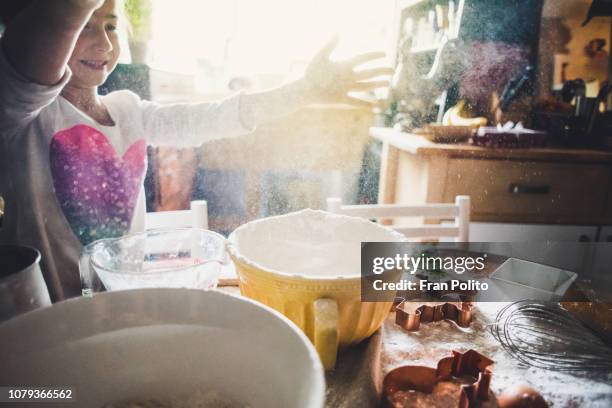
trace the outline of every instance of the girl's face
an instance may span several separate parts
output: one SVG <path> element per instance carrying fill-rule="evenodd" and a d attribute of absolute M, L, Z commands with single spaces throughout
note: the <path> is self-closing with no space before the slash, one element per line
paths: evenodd
<path fill-rule="evenodd" d="M 76 87 L 92 87 L 101 85 L 116 66 L 120 51 L 117 27 L 120 13 L 115 0 L 106 0 L 102 7 L 96 10 L 80 34 L 68 64 L 73 74 L 70 82 Z"/>

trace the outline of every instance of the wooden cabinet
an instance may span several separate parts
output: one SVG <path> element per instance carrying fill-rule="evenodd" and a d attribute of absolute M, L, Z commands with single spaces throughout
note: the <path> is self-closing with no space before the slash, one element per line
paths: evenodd
<path fill-rule="evenodd" d="M 599 241 L 606 242 L 612 242 L 612 226 L 608 225 L 609 226 L 603 226 L 601 229 L 599 236 Z"/>
<path fill-rule="evenodd" d="M 371 128 L 370 135 L 384 143 L 379 191 L 379 201 L 383 203 L 398 203 L 417 204 L 439 202 L 453 202 L 456 195 L 470 195 L 472 205 L 471 219 L 475 222 L 498 223 L 589 226 L 612 224 L 612 152 L 547 148 L 509 149 L 490 149 L 464 144 L 435 144 L 421 137 L 385 128 Z M 593 240 L 590 232 L 577 234 L 577 238 L 584 235 Z M 512 238 L 516 233 L 508 232 L 507 237 Z M 524 229 L 521 237 L 529 236 Z"/>
<path fill-rule="evenodd" d="M 523 161 L 519 160 L 489 160 L 462 158 L 448 158 L 447 173 L 442 195 L 444 202 L 452 202 L 456 195 L 466 194 L 471 196 L 474 219 L 497 221 L 560 223 L 577 223 L 596 224 L 605 218 L 604 214 L 607 195 L 612 173 L 609 165 L 601 164 Z"/>

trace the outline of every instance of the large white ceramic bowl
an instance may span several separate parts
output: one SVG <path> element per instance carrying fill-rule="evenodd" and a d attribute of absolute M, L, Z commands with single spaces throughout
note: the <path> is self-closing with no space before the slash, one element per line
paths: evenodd
<path fill-rule="evenodd" d="M 305 336 L 293 323 L 276 311 L 253 301 L 217 292 L 185 289 L 141 289 L 105 293 L 61 302 L 50 307 L 21 315 L 0 325 L 0 385 L 73 387 L 77 402 L 61 404 L 44 403 L 45 407 L 57 406 L 99 408 L 109 403 L 135 397 L 151 397 L 188 395 L 198 390 L 203 392 L 214 391 L 235 402 L 255 408 L 293 407 L 298 408 L 323 407 L 325 392 L 324 372 L 316 351 Z M 31 405 L 18 403 L 23 408 Z"/>

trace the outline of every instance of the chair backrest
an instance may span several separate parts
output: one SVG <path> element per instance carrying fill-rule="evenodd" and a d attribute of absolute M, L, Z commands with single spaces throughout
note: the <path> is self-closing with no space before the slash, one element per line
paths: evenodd
<path fill-rule="evenodd" d="M 189 210 L 151 212 L 146 213 L 145 222 L 145 229 L 168 228 L 173 228 L 190 227 L 208 229 L 208 225 L 207 202 L 204 200 L 191 201 Z"/>
<path fill-rule="evenodd" d="M 363 205 L 343 205 L 341 198 L 327 198 L 327 208 L 329 212 L 371 219 L 381 220 L 402 217 L 425 217 L 429 219 L 445 219 L 452 218 L 454 221 L 452 225 L 444 224 L 439 225 L 433 224 L 427 224 L 419 226 L 393 224 L 388 226 L 410 238 L 453 238 L 458 242 L 469 242 L 470 196 L 457 196 L 454 204 L 448 203 L 417 205 L 387 204 Z"/>

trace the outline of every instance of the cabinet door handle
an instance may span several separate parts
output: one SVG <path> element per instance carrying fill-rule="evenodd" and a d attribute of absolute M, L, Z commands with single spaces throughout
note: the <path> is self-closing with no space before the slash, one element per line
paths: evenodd
<path fill-rule="evenodd" d="M 532 185 L 515 183 L 511 183 L 508 187 L 508 192 L 515 195 L 522 194 L 548 194 L 550 191 L 550 185 Z"/>

